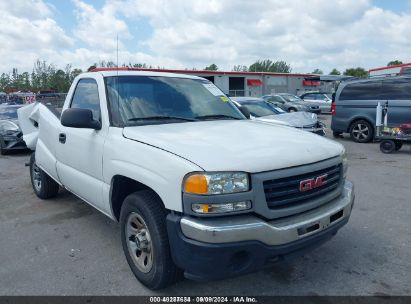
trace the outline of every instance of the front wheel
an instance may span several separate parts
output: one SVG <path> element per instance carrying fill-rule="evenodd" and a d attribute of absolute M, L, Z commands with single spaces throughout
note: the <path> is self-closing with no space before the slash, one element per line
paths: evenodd
<path fill-rule="evenodd" d="M 394 152 L 396 149 L 396 145 L 394 141 L 392 140 L 382 140 L 380 144 L 380 149 L 382 153 L 388 154 Z"/>
<path fill-rule="evenodd" d="M 35 159 L 35 153 L 33 152 L 30 158 L 30 176 L 33 189 L 35 193 L 39 198 L 44 199 L 48 199 L 56 196 L 59 189 L 59 185 L 50 177 L 42 170 L 37 166 Z"/>
<path fill-rule="evenodd" d="M 180 272 L 173 262 L 171 255 L 166 225 L 166 212 L 159 197 L 153 191 L 145 190 L 128 195 L 125 199 L 121 210 L 120 219 L 122 246 L 128 263 L 136 278 L 146 286 L 151 289 L 160 289 L 172 284 L 179 278 Z"/>
<path fill-rule="evenodd" d="M 5 155 L 7 154 L 7 150 L 5 148 L 6 145 L 2 136 L 0 136 L 0 153 L 1 155 Z"/>
<path fill-rule="evenodd" d="M 291 108 L 288 110 L 290 113 L 297 112 L 297 109 L 295 108 Z"/>

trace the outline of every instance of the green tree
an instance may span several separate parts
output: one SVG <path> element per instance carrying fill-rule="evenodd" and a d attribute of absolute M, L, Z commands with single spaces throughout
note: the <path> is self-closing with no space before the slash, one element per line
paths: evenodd
<path fill-rule="evenodd" d="M 361 78 L 368 77 L 368 70 L 367 72 L 364 68 L 358 67 L 356 68 L 351 68 L 347 69 L 344 71 L 344 75 L 349 76 L 351 76 Z"/>
<path fill-rule="evenodd" d="M 232 70 L 232 71 L 239 72 L 247 72 L 248 70 L 247 66 L 243 65 L 235 65 Z"/>
<path fill-rule="evenodd" d="M 392 60 L 394 61 L 390 61 L 387 65 L 388 66 L 398 65 L 403 64 L 403 62 L 399 60 Z"/>
<path fill-rule="evenodd" d="M 209 66 L 204 68 L 204 70 L 212 71 L 216 71 L 218 70 L 218 66 L 217 65 L 213 63 L 214 64 L 209 65 Z"/>
<path fill-rule="evenodd" d="M 339 71 L 335 68 L 330 72 L 330 75 L 341 75 L 341 72 Z"/>
<path fill-rule="evenodd" d="M 84 72 L 80 69 L 76 69 L 78 68 L 75 69 L 70 72 L 69 83 L 71 83 L 74 79 L 76 77 L 82 73 Z"/>
<path fill-rule="evenodd" d="M 310 74 L 318 74 L 322 75 L 323 73 L 323 71 L 317 68 Z"/>
<path fill-rule="evenodd" d="M 248 71 L 253 72 L 263 72 L 284 73 L 289 73 L 291 72 L 291 68 L 289 64 L 288 64 L 284 61 L 278 61 L 274 62 L 268 59 L 264 60 L 259 60 L 252 64 L 248 69 Z"/>
<path fill-rule="evenodd" d="M 2 73 L 0 77 L 0 91 L 6 91 L 10 86 L 10 78 L 9 74 L 3 73 Z"/>

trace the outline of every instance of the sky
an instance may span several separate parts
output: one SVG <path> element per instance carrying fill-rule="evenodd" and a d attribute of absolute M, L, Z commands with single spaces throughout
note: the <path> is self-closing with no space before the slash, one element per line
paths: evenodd
<path fill-rule="evenodd" d="M 341 71 L 351 67 L 363 67 L 367 69 L 384 66 L 390 61 L 395 59 L 411 63 L 411 0 L 262 0 L 256 1 L 242 0 L 46 0 L 0 0 L 0 73 L 9 72 L 15 67 L 20 71 L 32 71 L 35 60 L 40 59 L 63 69 L 68 63 L 74 68 L 86 69 L 96 61 L 116 61 L 118 35 L 119 63 L 145 63 L 152 66 L 173 69 L 195 68 L 200 70 L 214 62 L 222 70 L 230 71 L 236 65 L 249 65 L 257 60 L 270 59 L 274 61 L 283 60 L 290 64 L 294 73 L 308 73 L 318 68 L 327 73 L 336 68 Z"/>

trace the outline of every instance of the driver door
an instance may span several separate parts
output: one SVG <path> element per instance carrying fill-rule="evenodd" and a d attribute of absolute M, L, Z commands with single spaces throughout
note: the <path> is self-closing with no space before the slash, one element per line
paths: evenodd
<path fill-rule="evenodd" d="M 103 156 L 103 149 L 106 136 L 105 128 L 98 130 L 83 128 L 74 128 L 61 126 L 57 151 L 57 171 L 62 183 L 67 189 L 83 199 L 97 208 L 102 210 L 102 198 L 103 176 L 102 168 Z M 67 108 L 82 108 L 92 110 L 94 120 L 101 120 L 100 100 L 98 86 L 96 80 L 91 78 L 84 78 L 79 80 L 76 87 L 70 104 Z"/>

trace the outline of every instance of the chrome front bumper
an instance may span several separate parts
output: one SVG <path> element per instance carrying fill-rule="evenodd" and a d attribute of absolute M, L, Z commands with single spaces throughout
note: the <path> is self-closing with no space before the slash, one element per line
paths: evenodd
<path fill-rule="evenodd" d="M 207 243 L 213 243 L 217 244 L 234 242 L 249 241 L 259 241 L 267 245 L 280 245 L 289 243 L 317 233 L 331 227 L 344 220 L 348 220 L 350 216 L 354 201 L 354 188 L 351 182 L 345 181 L 343 190 L 341 195 L 335 199 L 317 208 L 299 214 L 270 221 L 265 221 L 253 215 L 241 215 L 229 217 L 203 218 L 183 217 L 180 222 L 182 232 L 187 238 Z"/>

